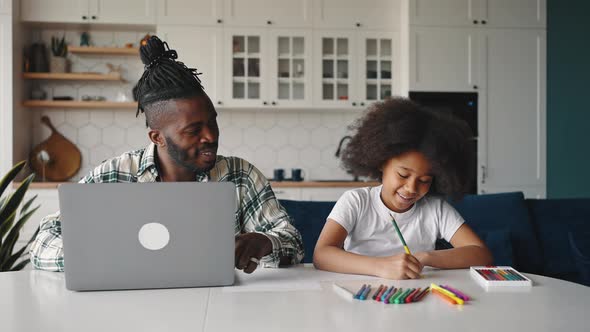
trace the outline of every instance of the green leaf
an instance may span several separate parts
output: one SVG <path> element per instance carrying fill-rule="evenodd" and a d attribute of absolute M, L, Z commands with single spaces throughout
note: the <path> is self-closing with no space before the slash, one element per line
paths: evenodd
<path fill-rule="evenodd" d="M 24 167 L 26 163 L 25 161 L 22 161 L 18 163 L 4 176 L 0 182 L 0 195 L 1 197 L 3 193 L 6 188 L 9 184 L 9 183 L 13 181 L 16 176 Z"/>
<path fill-rule="evenodd" d="M 0 249 L 0 264 L 6 260 L 12 253 L 14 249 L 14 246 L 19 237 L 20 231 L 26 222 L 31 216 L 38 208 L 38 207 L 30 211 L 20 218 L 12 228 L 8 234 L 5 241 L 4 245 Z"/>
<path fill-rule="evenodd" d="M 6 261 L 2 262 L 0 262 L 0 271 L 9 271 L 14 264 L 23 254 L 27 247 L 26 245 L 25 245 L 15 253 L 9 257 Z"/>
<path fill-rule="evenodd" d="M 13 225 L 14 221 L 16 218 L 16 210 L 14 213 L 10 215 L 0 227 L 0 248 L 1 248 L 3 240 L 6 234 L 11 228 Z"/>
<path fill-rule="evenodd" d="M 20 214 L 26 213 L 30 206 L 37 197 L 39 195 L 35 195 L 26 202 L 21 209 Z"/>
<path fill-rule="evenodd" d="M 34 178 L 35 174 L 32 174 L 27 177 L 19 187 L 10 197 L 5 205 L 0 211 L 0 225 L 1 227 L 7 217 L 13 213 L 18 207 L 22 201 L 27 190 L 30 184 Z"/>
<path fill-rule="evenodd" d="M 27 260 L 24 260 L 18 264 L 12 269 L 9 271 L 19 271 L 23 269 L 30 261 L 30 259 L 25 259 Z"/>

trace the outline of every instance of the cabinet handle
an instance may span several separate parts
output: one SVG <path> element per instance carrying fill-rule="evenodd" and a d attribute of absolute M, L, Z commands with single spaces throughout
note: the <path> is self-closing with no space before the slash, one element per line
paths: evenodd
<path fill-rule="evenodd" d="M 278 104 L 274 101 L 273 100 L 272 105 L 276 105 Z"/>
<path fill-rule="evenodd" d="M 222 105 L 222 101 L 218 101 L 217 103 L 218 105 Z"/>
<path fill-rule="evenodd" d="M 352 102 L 352 106 L 356 106 L 356 102 Z"/>
<path fill-rule="evenodd" d="M 222 19 L 217 19 L 217 23 L 222 23 L 223 22 Z"/>
<path fill-rule="evenodd" d="M 481 20 L 483 21 L 480 23 L 485 24 L 488 22 L 486 20 Z"/>
<path fill-rule="evenodd" d="M 361 27 L 361 23 L 357 22 L 356 25 L 356 27 Z"/>
<path fill-rule="evenodd" d="M 481 165 L 482 173 L 481 180 L 481 184 L 485 184 L 485 182 L 487 175 L 486 167 L 485 165 Z"/>
<path fill-rule="evenodd" d="M 365 104 L 366 103 L 362 102 L 361 101 L 360 106 L 365 106 Z"/>
<path fill-rule="evenodd" d="M 82 16 L 82 19 L 85 20 L 87 19 L 87 16 Z"/>
<path fill-rule="evenodd" d="M 476 90 L 479 88 L 477 87 L 479 86 L 475 85 L 472 87 Z"/>
<path fill-rule="evenodd" d="M 94 20 L 98 19 L 97 18 L 97 16 L 93 15 L 91 18 Z"/>
<path fill-rule="evenodd" d="M 268 20 L 267 21 L 267 25 L 272 25 L 272 21 Z"/>
<path fill-rule="evenodd" d="M 267 105 L 268 104 L 265 100 L 263 103 L 263 105 Z"/>
<path fill-rule="evenodd" d="M 473 22 L 474 24 L 478 24 L 479 23 L 478 20 L 474 20 Z"/>

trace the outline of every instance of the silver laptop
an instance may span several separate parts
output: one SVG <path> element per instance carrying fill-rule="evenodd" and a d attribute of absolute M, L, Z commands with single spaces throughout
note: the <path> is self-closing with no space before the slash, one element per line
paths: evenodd
<path fill-rule="evenodd" d="M 99 184 L 61 184 L 58 189 L 61 214 L 66 288 L 72 290 L 102 290 L 218 286 L 234 284 L 234 258 L 235 242 L 234 237 L 236 202 L 235 185 L 230 182 L 198 183 L 193 182 L 176 183 L 121 183 Z"/>

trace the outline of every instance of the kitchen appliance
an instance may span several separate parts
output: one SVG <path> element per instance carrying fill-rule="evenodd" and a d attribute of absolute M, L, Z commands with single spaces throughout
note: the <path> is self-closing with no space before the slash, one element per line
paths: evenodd
<path fill-rule="evenodd" d="M 427 92 L 409 91 L 409 97 L 410 99 L 426 108 L 439 112 L 444 112 L 467 122 L 473 133 L 472 146 L 473 151 L 472 156 L 476 159 L 471 161 L 474 168 L 472 172 L 471 186 L 468 192 L 470 194 L 477 194 L 477 170 L 478 136 L 479 132 L 478 127 L 478 94 L 475 92 Z"/>

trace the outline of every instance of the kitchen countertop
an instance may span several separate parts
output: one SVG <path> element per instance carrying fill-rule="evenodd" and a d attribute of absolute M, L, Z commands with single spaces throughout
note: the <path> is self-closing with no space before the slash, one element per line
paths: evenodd
<path fill-rule="evenodd" d="M 336 180 L 332 181 L 328 180 L 312 180 L 308 181 L 270 181 L 272 188 L 327 188 L 360 187 L 376 186 L 381 183 L 373 181 L 368 182 L 360 181 L 344 181 Z M 34 182 L 28 187 L 32 189 L 56 189 L 61 182 Z M 13 187 L 17 187 L 21 184 L 18 182 L 14 182 Z"/>

